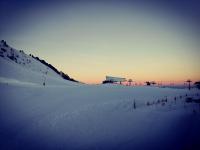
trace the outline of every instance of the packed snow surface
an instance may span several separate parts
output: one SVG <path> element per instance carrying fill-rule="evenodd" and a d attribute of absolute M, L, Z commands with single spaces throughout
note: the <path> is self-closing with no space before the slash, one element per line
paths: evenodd
<path fill-rule="evenodd" d="M 200 111 L 199 105 L 191 103 L 184 103 L 185 94 L 194 96 L 199 92 L 195 90 L 189 91 L 185 89 L 175 89 L 151 87 L 128 87 L 117 85 L 88 85 L 44 86 L 38 86 L 26 84 L 20 84 L 10 82 L 6 83 L 0 83 L 1 94 L 0 107 L 0 127 L 1 149 L 92 149 L 168 149 L 173 147 L 177 149 L 181 149 L 185 147 L 198 146 L 200 118 Z M 167 102 L 157 102 L 158 100 L 163 101 L 167 98 Z M 174 97 L 178 97 L 175 102 Z M 149 101 L 150 105 L 146 106 Z M 136 105 L 134 108 L 134 101 Z"/>

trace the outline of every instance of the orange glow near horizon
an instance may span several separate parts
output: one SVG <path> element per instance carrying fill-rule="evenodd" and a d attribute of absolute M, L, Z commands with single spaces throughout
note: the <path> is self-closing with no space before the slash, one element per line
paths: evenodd
<path fill-rule="evenodd" d="M 179 76 L 175 77 L 165 77 L 165 78 L 153 76 L 140 76 L 132 75 L 134 76 L 129 75 L 121 74 L 123 75 L 116 74 L 118 75 L 113 74 L 109 74 L 101 75 L 93 77 L 89 76 L 89 75 L 84 77 L 84 79 L 82 75 L 78 76 L 75 74 L 70 76 L 75 77 L 76 77 L 75 79 L 83 78 L 81 79 L 83 80 L 78 80 L 84 83 L 91 84 L 98 84 L 103 83 L 101 82 L 105 80 L 106 75 L 109 75 L 119 77 L 123 77 L 127 79 L 132 79 L 133 81 L 133 83 L 142 84 L 143 84 L 147 81 L 155 81 L 156 83 L 167 84 L 165 85 L 174 84 L 184 84 L 186 80 L 190 79 L 191 81 L 192 79 L 192 83 L 193 83 L 197 81 L 200 81 L 200 77 L 198 76 L 191 76 L 193 75 L 187 76 L 188 75 L 183 76 L 180 78 Z M 126 85 L 126 82 L 125 83 Z"/>
<path fill-rule="evenodd" d="M 145 82 L 148 81 L 155 81 L 158 85 L 158 83 L 164 85 L 168 85 L 172 84 L 177 85 L 184 85 L 182 84 L 186 83 L 187 78 L 186 80 L 134 80 L 134 81 L 133 83 L 138 85 L 142 84 L 140 85 L 145 85 Z M 89 80 L 85 79 L 83 82 L 83 83 L 90 84 L 101 84 L 104 79 L 105 81 L 105 76 L 104 78 L 91 80 L 87 79 Z M 200 79 L 196 78 L 198 79 L 191 79 L 193 84 L 195 82 L 197 81 L 200 81 Z M 126 84 L 129 82 L 124 82 L 124 84 Z M 128 79 L 134 79 L 132 78 L 125 78 Z"/>

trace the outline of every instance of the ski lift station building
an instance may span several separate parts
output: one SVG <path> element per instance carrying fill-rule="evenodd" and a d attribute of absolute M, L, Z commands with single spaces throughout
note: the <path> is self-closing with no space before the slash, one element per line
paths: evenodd
<path fill-rule="evenodd" d="M 119 77 L 107 76 L 106 75 L 106 80 L 102 82 L 107 83 L 115 83 L 119 82 L 121 85 L 121 83 L 126 81 L 126 78 Z"/>

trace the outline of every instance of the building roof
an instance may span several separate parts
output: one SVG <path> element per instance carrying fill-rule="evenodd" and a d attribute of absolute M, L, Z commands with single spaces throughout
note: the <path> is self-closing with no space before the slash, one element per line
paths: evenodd
<path fill-rule="evenodd" d="M 126 78 L 119 77 L 107 76 L 106 77 L 106 81 L 120 82 L 122 82 L 126 81 Z"/>

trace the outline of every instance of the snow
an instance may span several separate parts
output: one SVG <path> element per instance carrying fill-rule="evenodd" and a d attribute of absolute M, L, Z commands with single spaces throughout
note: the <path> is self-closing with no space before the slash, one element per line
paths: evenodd
<path fill-rule="evenodd" d="M 199 149 L 200 131 L 200 105 L 196 103 L 185 103 L 186 97 L 192 97 L 199 98 L 200 91 L 196 89 L 189 90 L 185 89 L 164 88 L 143 86 L 133 87 L 112 84 L 100 85 L 91 85 L 76 83 L 62 79 L 62 78 L 51 70 L 45 75 L 46 66 L 35 61 L 35 67 L 18 64 L 4 57 L 0 57 L 0 146 L 0 150 L 9 149 L 68 149 L 73 150 L 84 149 L 117 149 L 124 150 L 135 149 L 139 150 L 146 149 Z M 46 78 L 46 86 L 42 85 L 44 77 Z M 136 110 L 133 105 L 134 101 L 136 104 Z M 146 105 L 149 101 L 149 106 Z M 167 99 L 167 102 L 163 102 Z"/>
<path fill-rule="evenodd" d="M 37 60 L 21 51 L 15 49 L 9 46 L 4 46 L 4 45 L 1 40 L 0 47 L 0 77 L 6 78 L 14 80 L 17 80 L 23 82 L 29 82 L 38 84 L 42 85 L 44 81 L 46 81 L 51 85 L 55 86 L 56 85 L 64 85 L 68 84 L 75 85 L 77 84 L 72 82 L 67 82 L 58 74 L 50 68 L 46 66 Z M 11 56 L 15 57 L 11 60 L 10 58 Z"/>
<path fill-rule="evenodd" d="M 134 148 L 139 149 L 169 149 L 174 145 L 177 149 L 181 149 L 188 144 L 183 142 L 189 140 L 189 146 L 197 144 L 196 137 L 199 141 L 199 134 L 200 116 L 199 105 L 191 103 L 186 104 L 183 99 L 178 98 L 175 104 L 173 96 L 185 95 L 186 92 L 189 95 L 196 95 L 196 90 L 189 91 L 181 89 L 176 90 L 172 89 L 150 87 L 126 87 L 118 85 L 100 85 L 92 86 L 88 85 L 74 86 L 32 86 L 12 84 L 8 84 L 0 83 L 1 93 L 0 108 L 0 128 L 2 148 L 33 149 L 130 149 Z M 168 102 L 163 106 L 159 104 L 148 106 L 146 104 L 147 100 L 151 102 L 164 96 L 168 96 Z M 133 100 L 136 100 L 136 109 L 133 108 Z M 194 108 L 197 113 L 192 112 Z"/>

